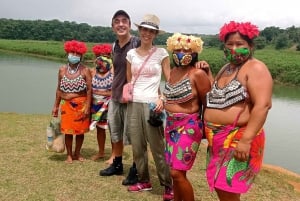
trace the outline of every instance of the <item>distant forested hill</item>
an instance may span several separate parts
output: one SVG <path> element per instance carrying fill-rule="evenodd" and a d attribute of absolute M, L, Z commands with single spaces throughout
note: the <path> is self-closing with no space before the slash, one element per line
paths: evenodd
<path fill-rule="evenodd" d="M 92 26 L 86 23 L 80 23 L 65 21 L 60 21 L 56 19 L 47 21 L 45 20 L 18 20 L 2 18 L 0 20 L 0 39 L 36 40 L 51 41 L 64 41 L 74 39 L 87 42 L 99 43 L 108 42 L 112 42 L 115 40 L 115 36 L 110 27 Z M 262 49 L 266 46 L 270 46 L 270 45 L 276 49 L 282 49 L 291 47 L 295 47 L 296 50 L 300 50 L 299 44 L 300 42 L 300 28 L 298 27 L 292 26 L 286 29 L 281 29 L 277 27 L 268 27 L 261 31 L 260 35 L 256 40 L 257 49 Z M 221 45 L 217 35 L 203 35 L 200 33 L 190 33 L 192 34 L 201 36 L 205 46 L 216 47 L 220 47 Z M 167 39 L 172 33 L 165 33 L 157 37 L 154 44 L 161 45 L 165 45 Z M 133 35 L 137 35 L 137 32 L 132 30 Z"/>

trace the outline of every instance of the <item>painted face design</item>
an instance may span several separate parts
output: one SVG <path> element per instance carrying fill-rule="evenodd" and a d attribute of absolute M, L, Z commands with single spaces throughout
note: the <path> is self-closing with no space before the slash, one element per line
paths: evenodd
<path fill-rule="evenodd" d="M 227 60 L 232 63 L 237 64 L 241 64 L 247 60 L 249 58 L 250 54 L 250 50 L 247 48 L 238 48 L 234 49 L 224 48 L 224 53 Z"/>
<path fill-rule="evenodd" d="M 112 63 L 112 59 L 109 58 L 105 56 L 98 56 L 96 60 L 96 70 L 101 73 L 105 73 L 109 71 L 111 69 Z"/>
<path fill-rule="evenodd" d="M 179 67 L 182 66 L 186 66 L 190 65 L 193 60 L 194 60 L 197 55 L 196 53 L 191 53 L 193 54 L 187 53 L 177 52 L 179 53 L 173 53 L 172 55 L 175 66 Z"/>

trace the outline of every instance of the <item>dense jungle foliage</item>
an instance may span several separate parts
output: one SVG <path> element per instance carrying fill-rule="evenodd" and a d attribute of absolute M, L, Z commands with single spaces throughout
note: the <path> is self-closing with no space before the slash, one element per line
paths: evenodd
<path fill-rule="evenodd" d="M 34 40 L 51 41 L 64 41 L 74 39 L 87 42 L 101 43 L 106 42 L 112 42 L 115 40 L 115 36 L 110 27 L 92 26 L 86 23 L 80 23 L 65 21 L 62 22 L 56 19 L 47 21 L 45 20 L 18 20 L 2 18 L 0 20 L 0 39 Z M 286 29 L 282 29 L 272 26 L 261 30 L 260 36 L 256 40 L 256 45 L 257 49 L 262 49 L 271 44 L 276 49 L 283 49 L 293 47 L 297 50 L 300 50 L 299 41 L 300 43 L 300 28 L 298 27 L 292 26 Z M 218 35 L 204 35 L 200 33 L 187 33 L 201 36 L 205 42 L 204 45 L 211 47 L 220 47 L 221 43 L 218 39 Z M 165 33 L 157 37 L 154 44 L 161 45 L 165 45 L 166 39 L 174 33 Z M 136 35 L 138 31 L 132 30 L 132 34 Z"/>

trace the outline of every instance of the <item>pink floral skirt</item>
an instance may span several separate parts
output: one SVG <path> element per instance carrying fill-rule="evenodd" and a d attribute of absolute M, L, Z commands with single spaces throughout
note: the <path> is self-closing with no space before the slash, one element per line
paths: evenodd
<path fill-rule="evenodd" d="M 252 184 L 256 175 L 260 171 L 263 160 L 264 147 L 265 141 L 265 134 L 263 129 L 261 129 L 251 143 L 250 154 L 249 160 L 246 162 L 241 162 L 234 159 L 233 154 L 238 141 L 240 140 L 246 127 L 237 127 L 230 125 L 222 125 L 205 122 L 205 131 L 208 142 L 207 165 L 206 175 L 211 192 L 215 188 L 225 191 L 235 193 L 245 193 L 248 191 Z"/>
<path fill-rule="evenodd" d="M 190 170 L 195 160 L 196 156 L 202 137 L 203 124 L 199 118 L 199 114 L 197 113 L 192 114 L 178 113 L 168 114 L 166 121 L 165 136 L 166 144 L 165 157 L 167 162 L 172 169 L 181 170 Z"/>

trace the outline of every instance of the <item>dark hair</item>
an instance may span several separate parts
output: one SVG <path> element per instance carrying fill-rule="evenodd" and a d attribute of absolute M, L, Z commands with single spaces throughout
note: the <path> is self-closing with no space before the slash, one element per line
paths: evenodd
<path fill-rule="evenodd" d="M 190 65 L 194 66 L 196 63 L 197 61 L 198 63 L 198 53 L 194 52 L 191 54 L 195 55 L 192 60 Z"/>
<path fill-rule="evenodd" d="M 130 17 L 127 12 L 126 12 L 123 10 L 119 10 L 117 11 L 116 11 L 112 18 L 112 21 L 117 17 L 121 15 L 126 17 L 129 21 L 131 23 Z"/>
<path fill-rule="evenodd" d="M 230 35 L 237 33 L 239 33 L 239 34 L 243 40 L 244 38 L 245 42 L 246 40 L 247 42 L 250 46 L 254 46 L 254 40 L 249 38 L 247 35 L 244 35 L 237 31 L 238 32 L 234 32 L 228 33 L 225 37 L 224 41 L 225 43 L 228 39 Z"/>

